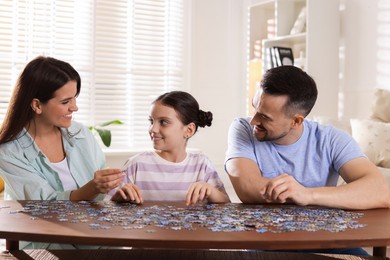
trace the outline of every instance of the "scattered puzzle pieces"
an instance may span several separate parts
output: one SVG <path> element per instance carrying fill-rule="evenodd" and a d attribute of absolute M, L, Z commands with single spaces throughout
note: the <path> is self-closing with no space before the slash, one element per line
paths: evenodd
<path fill-rule="evenodd" d="M 153 226 L 165 229 L 180 230 L 194 230 L 199 227 L 203 227 L 215 232 L 228 232 L 255 231 L 259 233 L 270 232 L 276 233 L 298 231 L 317 231 L 342 232 L 349 228 L 354 229 L 366 226 L 358 223 L 357 219 L 364 214 L 337 209 L 312 207 L 302 207 L 291 205 L 285 205 L 281 207 L 268 207 L 263 205 L 227 204 L 203 204 L 190 207 L 160 206 L 156 205 L 150 206 L 141 206 L 129 203 L 102 202 L 84 201 L 77 202 L 65 201 L 29 201 L 22 210 L 9 212 L 9 214 L 25 213 L 31 215 L 31 220 L 55 218 L 60 222 L 79 223 L 86 223 L 91 229 L 104 230 L 109 229 L 114 226 L 119 226 L 126 230 L 137 229 L 144 229 L 150 233 L 158 232 Z"/>

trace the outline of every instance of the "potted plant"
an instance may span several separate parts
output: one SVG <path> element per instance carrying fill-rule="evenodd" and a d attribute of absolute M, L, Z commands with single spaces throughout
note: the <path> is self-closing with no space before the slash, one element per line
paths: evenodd
<path fill-rule="evenodd" d="M 113 120 L 111 121 L 105 122 L 94 125 L 89 127 L 90 130 L 95 133 L 98 133 L 103 143 L 106 147 L 109 147 L 111 144 L 111 131 L 107 129 L 103 129 L 103 127 L 105 127 L 109 125 L 122 125 L 123 123 L 122 121 L 118 120 Z"/>

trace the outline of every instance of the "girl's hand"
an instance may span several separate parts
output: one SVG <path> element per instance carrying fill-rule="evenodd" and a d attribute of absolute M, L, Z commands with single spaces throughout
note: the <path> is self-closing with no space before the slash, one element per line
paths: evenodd
<path fill-rule="evenodd" d="M 143 203 L 143 200 L 141 191 L 136 185 L 132 183 L 127 183 L 129 184 L 125 184 L 119 188 L 118 189 L 111 199 L 111 200 L 116 201 L 129 201 L 134 203 L 141 204 Z"/>
<path fill-rule="evenodd" d="M 195 204 L 203 201 L 203 200 L 208 198 L 212 193 L 212 192 L 215 188 L 209 184 L 204 182 L 194 182 L 196 183 L 192 183 L 187 192 L 186 199 L 186 204 L 187 206 L 191 205 L 195 205 Z"/>

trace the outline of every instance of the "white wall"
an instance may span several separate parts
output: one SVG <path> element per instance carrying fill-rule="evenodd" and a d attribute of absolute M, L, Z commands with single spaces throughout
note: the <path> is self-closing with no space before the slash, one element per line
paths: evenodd
<path fill-rule="evenodd" d="M 350 118 L 367 118 L 370 114 L 370 109 L 373 99 L 373 90 L 375 87 L 390 88 L 389 70 L 390 60 L 383 59 L 383 52 L 389 52 L 390 42 L 388 38 L 390 33 L 388 13 L 390 10 L 390 1 L 374 0 L 344 0 L 341 12 L 341 56 L 346 58 L 341 60 L 341 83 L 340 87 L 341 93 L 340 97 L 341 105 L 339 113 L 341 117 Z M 381 68 L 387 68 L 388 72 L 380 73 Z"/>
<path fill-rule="evenodd" d="M 199 148 L 210 157 L 216 167 L 220 169 L 223 162 L 227 144 L 227 132 L 230 124 L 234 117 L 241 116 L 245 113 L 246 92 L 245 75 L 246 71 L 243 35 L 244 33 L 242 2 L 233 0 L 196 0 L 192 2 L 191 53 L 191 69 L 190 91 L 198 101 L 202 110 L 211 111 L 214 117 L 212 127 L 200 128 L 198 133 L 189 141 L 189 147 Z"/>

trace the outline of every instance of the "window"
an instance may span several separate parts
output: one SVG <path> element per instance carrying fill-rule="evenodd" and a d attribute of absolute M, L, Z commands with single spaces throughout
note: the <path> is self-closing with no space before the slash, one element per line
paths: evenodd
<path fill-rule="evenodd" d="M 90 125 L 117 119 L 124 121 L 124 125 L 110 127 L 113 135 L 111 148 L 151 147 L 148 132 L 148 115 L 150 104 L 154 98 L 166 91 L 184 88 L 184 41 L 185 37 L 184 26 L 184 0 L 74 0 L 22 0 L 6 1 L 0 0 L 0 122 L 3 120 L 14 85 L 19 74 L 27 63 L 38 55 L 51 56 L 69 62 L 81 75 L 82 86 L 78 102 L 79 110 L 75 115 L 75 120 Z"/>

